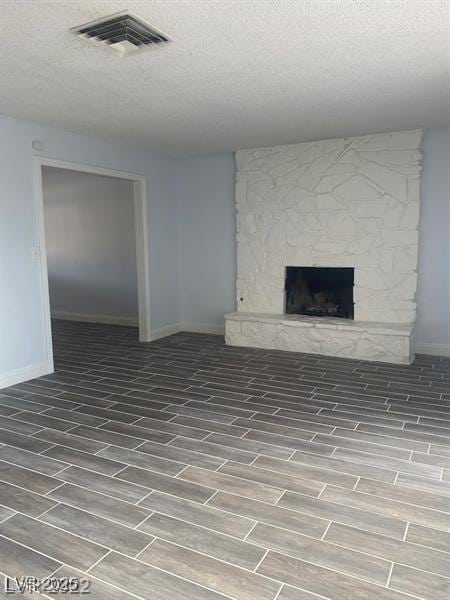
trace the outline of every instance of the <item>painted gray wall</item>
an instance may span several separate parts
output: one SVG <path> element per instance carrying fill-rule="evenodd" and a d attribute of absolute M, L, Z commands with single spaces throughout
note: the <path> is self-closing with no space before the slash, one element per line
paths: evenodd
<path fill-rule="evenodd" d="M 78 316 L 86 315 L 124 319 L 138 323 L 138 309 L 136 243 L 134 213 L 133 183 L 127 180 L 62 169 L 44 167 L 42 171 L 44 208 L 45 234 L 51 310 L 53 315 Z"/>
<path fill-rule="evenodd" d="M 0 374 L 41 364 L 45 359 L 45 347 L 39 261 L 32 258 L 31 248 L 37 245 L 32 163 L 32 140 L 40 140 L 44 145 L 43 156 L 147 175 L 147 186 L 150 276 L 151 286 L 150 294 L 152 329 L 179 321 L 179 283 L 176 208 L 172 179 L 174 163 L 172 159 L 149 153 L 136 151 L 114 144 L 109 144 L 90 138 L 2 116 L 0 120 L 0 199 L 1 203 L 0 224 L 0 271 L 1 305 Z"/>
<path fill-rule="evenodd" d="M 176 191 L 178 211 L 179 240 L 180 248 L 181 319 L 184 323 L 209 324 L 223 326 L 225 313 L 235 309 L 235 223 L 234 190 L 235 165 L 233 152 L 206 157 L 180 160 L 176 172 Z"/>
<path fill-rule="evenodd" d="M 416 348 L 418 352 L 443 353 L 450 355 L 450 128 L 429 130 L 425 132 L 422 145 L 423 155 L 423 167 L 421 181 L 421 214 L 419 228 L 419 258 L 417 302 L 418 306 L 416 328 Z"/>

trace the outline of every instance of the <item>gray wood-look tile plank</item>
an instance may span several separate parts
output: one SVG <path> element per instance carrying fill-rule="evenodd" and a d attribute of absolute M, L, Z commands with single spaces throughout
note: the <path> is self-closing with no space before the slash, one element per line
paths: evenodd
<path fill-rule="evenodd" d="M 319 434 L 314 437 L 314 442 L 323 444 L 327 444 L 334 447 L 343 448 L 365 452 L 383 456 L 408 460 L 411 454 L 411 451 L 405 449 L 397 448 L 377 443 L 366 442 L 339 436 L 335 434 L 329 435 Z"/>
<path fill-rule="evenodd" d="M 374 532 L 393 537 L 397 539 L 403 539 L 407 524 L 405 520 L 379 514 L 360 508 L 337 503 L 325 500 L 321 494 L 320 499 L 312 498 L 299 494 L 287 491 L 277 504 L 288 509 L 311 515 Z"/>
<path fill-rule="evenodd" d="M 402 565 L 395 564 L 392 573 L 389 585 L 390 588 L 428 600 L 448 600 L 450 593 L 450 579 L 447 577 L 442 577 Z"/>
<path fill-rule="evenodd" d="M 388 560 L 420 569 L 447 577 L 450 573 L 450 555 L 440 551 L 405 542 L 336 523 L 332 523 L 326 534 L 324 540 L 332 543 Z"/>
<path fill-rule="evenodd" d="M 44 428 L 42 426 L 38 426 L 15 418 L 7 417 L 2 417 L 0 424 L 2 429 L 12 432 L 24 435 L 31 435 L 38 432 Z M 18 413 L 19 416 L 22 413 Z"/>
<path fill-rule="evenodd" d="M 151 419 L 143 416 L 135 425 L 141 428 L 164 432 L 164 433 L 177 435 L 200 440 L 205 438 L 210 432 L 207 430 L 194 427 L 190 427 L 177 423 L 176 418 L 169 422 L 163 421 L 156 419 Z"/>
<path fill-rule="evenodd" d="M 368 454 L 365 462 L 358 460 L 353 461 L 339 458 L 337 454 L 339 450 L 338 448 L 335 453 L 330 457 L 326 457 L 318 456 L 303 452 L 296 451 L 290 461 L 310 466 L 328 469 L 334 472 L 344 473 L 353 475 L 357 477 L 369 477 L 379 481 L 393 483 L 396 478 L 396 471 L 385 468 L 370 465 L 372 455 Z M 342 453 L 348 452 L 352 453 L 357 451 L 348 451 L 342 450 Z M 344 455 L 348 458 L 348 454 Z"/>
<path fill-rule="evenodd" d="M 368 431 L 358 428 L 355 431 L 337 428 L 333 433 L 334 435 L 360 441 L 385 445 L 392 447 L 421 452 L 427 452 L 429 444 L 426 442 L 416 441 L 413 439 L 408 439 L 397 437 L 398 430 L 391 430 L 391 434 L 388 433 L 384 434 L 378 433 L 372 429 Z"/>
<path fill-rule="evenodd" d="M 268 485 L 283 490 L 288 490 L 314 497 L 318 496 L 324 488 L 324 484 L 315 481 L 297 478 L 291 476 L 286 474 L 282 474 L 252 466 L 246 466 L 231 462 L 227 462 L 223 466 L 219 468 L 217 472 L 242 478 Z"/>
<path fill-rule="evenodd" d="M 150 512 L 149 510 L 104 494 L 71 484 L 67 483 L 48 494 L 49 498 L 60 502 L 92 513 L 130 527 L 134 527 L 140 523 L 149 516 Z"/>
<path fill-rule="evenodd" d="M 117 421 L 125 423 L 132 423 L 138 419 L 140 415 L 136 414 L 133 410 L 127 411 L 118 408 L 119 404 L 113 403 L 110 408 L 101 408 L 93 406 L 86 406 L 84 405 L 73 412 L 88 415 L 92 415 L 92 417 L 101 418 L 104 424 L 109 420 Z"/>
<path fill-rule="evenodd" d="M 230 512 L 216 509 L 208 505 L 203 505 L 159 492 L 155 491 L 139 503 L 139 505 L 156 512 L 197 525 L 201 526 L 220 533 L 224 533 L 241 539 L 245 537 L 255 525 L 255 521 L 245 517 L 235 515 Z"/>
<path fill-rule="evenodd" d="M 1 571 L 8 576 L 13 578 L 16 577 L 20 578 L 30 574 L 39 579 L 41 579 L 52 574 L 62 564 L 58 562 L 24 546 L 4 537 L 0 536 L 0 559 Z"/>
<path fill-rule="evenodd" d="M 358 480 L 357 476 L 346 473 L 337 472 L 330 469 L 292 461 L 283 461 L 276 459 L 260 456 L 253 464 L 258 467 L 280 473 L 284 473 L 292 476 L 335 485 L 352 489 Z M 314 455 L 308 455 L 314 458 L 318 458 Z"/>
<path fill-rule="evenodd" d="M 85 468 L 107 475 L 113 475 L 126 466 L 127 464 L 112 460 L 75 449 L 63 446 L 54 446 L 54 447 L 44 452 L 42 456 L 49 456 L 65 463 Z"/>
<path fill-rule="evenodd" d="M 357 431 L 362 431 L 362 432 L 395 437 L 399 438 L 403 440 L 407 440 L 429 444 L 433 443 L 450 446 L 450 435 L 447 441 L 446 436 L 433 433 L 428 433 L 421 431 L 411 429 L 407 429 L 408 424 L 405 425 L 405 429 L 399 430 L 398 429 L 394 430 L 392 428 L 375 425 L 371 425 L 360 423 L 357 427 Z"/>
<path fill-rule="evenodd" d="M 41 441 L 33 437 L 27 436 L 2 429 L 0 429 L 0 443 L 36 453 L 39 453 L 51 447 L 52 443 Z"/>
<path fill-rule="evenodd" d="M 82 598 L 83 596 L 91 600 L 136 600 L 136 596 L 131 594 L 124 590 L 104 582 L 97 578 L 93 577 L 91 573 L 87 573 L 68 566 L 64 565 L 54 574 L 54 578 L 61 579 L 76 578 L 80 583 L 82 580 L 90 582 L 88 590 L 85 594 L 77 593 L 69 594 L 66 592 L 52 593 L 50 598 L 66 599 L 72 595 L 73 596 Z"/>
<path fill-rule="evenodd" d="M 110 444 L 126 448 L 133 449 L 147 440 L 164 444 L 169 442 L 177 436 L 163 431 L 158 431 L 130 424 L 111 421 L 97 430 L 99 438 Z"/>
<path fill-rule="evenodd" d="M 208 505 L 225 511 L 234 514 L 271 525 L 307 535 L 317 538 L 321 538 L 329 524 L 328 520 L 284 508 L 279 506 L 275 506 L 255 500 L 238 496 L 224 492 L 218 492 L 208 503 Z"/>
<path fill-rule="evenodd" d="M 237 540 L 233 537 L 212 531 L 202 526 L 198 526 L 156 512 L 137 528 L 151 535 L 224 561 L 251 570 L 256 567 L 265 554 L 265 549 L 243 541 Z"/>
<path fill-rule="evenodd" d="M 337 448 L 332 457 L 334 457 L 359 464 L 373 465 L 396 472 L 410 473 L 410 474 L 439 479 L 441 474 L 441 469 L 437 466 L 418 463 L 413 463 L 406 460 L 388 457 L 383 457 L 373 454 L 356 450 Z"/>
<path fill-rule="evenodd" d="M 105 409 L 106 413 L 110 419 L 131 423 L 141 417 L 146 417 L 163 421 L 169 421 L 175 414 L 166 413 L 161 410 L 147 407 L 148 406 L 138 406 L 124 402 L 118 402 L 109 409 Z"/>
<path fill-rule="evenodd" d="M 207 406 L 211 412 L 212 410 L 214 415 L 219 415 L 232 417 L 228 423 L 230 423 L 235 417 L 250 418 L 255 414 L 255 411 L 248 409 L 237 408 L 229 405 L 214 404 L 214 405 L 210 403 L 206 404 L 204 402 L 194 401 L 188 401 L 185 406 L 193 409 L 204 410 Z M 210 420 L 217 420 L 217 418 L 215 417 Z M 225 423 L 227 421 L 221 421 Z M 200 415 L 198 415 L 201 419 Z"/>
<path fill-rule="evenodd" d="M 108 552 L 107 548 L 91 542 L 26 516 L 17 514 L 0 525 L 0 535 L 11 539 L 32 549 L 40 552 L 59 562 L 68 564 L 81 569 L 88 569 Z"/>
<path fill-rule="evenodd" d="M 49 409 L 49 406 L 44 403 L 36 403 L 29 400 L 9 396 L 0 394 L 0 405 L 11 409 L 15 409 L 16 413 L 19 410 L 25 410 L 31 412 L 37 412 L 39 413 Z M 2 416 L 8 416 L 7 414 Z"/>
<path fill-rule="evenodd" d="M 279 423 L 274 423 L 253 419 L 246 419 L 238 418 L 233 422 L 233 426 L 254 430 L 263 431 L 297 439 L 310 441 L 311 439 L 317 431 L 313 428 L 307 429 L 303 429 L 292 427 Z M 322 432 L 329 433 L 332 431 L 332 427 L 328 427 Z"/>
<path fill-rule="evenodd" d="M 436 549 L 445 552 L 450 553 L 450 532 L 441 531 L 436 529 L 411 523 L 409 526 L 406 536 L 406 541 L 411 543 Z"/>
<path fill-rule="evenodd" d="M 219 445 L 210 442 L 209 438 L 204 441 L 193 440 L 188 438 L 178 437 L 168 444 L 172 446 L 214 456 L 228 460 L 233 460 L 245 464 L 250 464 L 257 458 L 257 454 L 237 449 Z"/>
<path fill-rule="evenodd" d="M 305 440 L 293 438 L 264 431 L 259 431 L 251 430 L 242 438 L 245 440 L 250 440 L 287 448 L 291 450 L 291 455 L 294 450 L 299 450 L 325 456 L 329 456 L 333 452 L 334 448 L 333 446 L 326 446 L 323 444 L 317 443 L 314 441 L 308 441 L 309 437 Z M 275 458 L 285 458 L 276 456 Z M 262 451 L 261 454 L 265 454 Z"/>
<path fill-rule="evenodd" d="M 201 428 L 209 433 L 213 432 L 237 436 L 235 437 L 240 437 L 247 432 L 249 428 L 241 427 L 234 421 L 232 425 L 224 424 L 209 420 L 199 419 L 194 417 L 178 416 L 170 422 L 172 423 L 181 425 L 185 427 Z M 186 434 L 180 433 L 181 436 Z"/>
<path fill-rule="evenodd" d="M 58 503 L 48 498 L 4 482 L 0 481 L 0 503 L 8 508 L 25 514 L 29 516 L 36 517 L 53 507 Z"/>
<path fill-rule="evenodd" d="M 260 454 L 286 460 L 292 455 L 293 449 L 286 448 L 262 441 L 248 439 L 247 435 L 242 438 L 238 438 L 223 434 L 213 433 L 205 440 L 211 443 L 220 445 L 231 448 L 236 448 L 256 454 Z"/>
<path fill-rule="evenodd" d="M 0 480 L 23 488 L 37 493 L 44 494 L 57 487 L 61 483 L 56 479 L 51 477 L 37 472 L 2 461 L 0 461 Z"/>
<path fill-rule="evenodd" d="M 279 590 L 280 585 L 270 579 L 188 549 L 157 539 L 150 547 L 141 554 L 140 560 L 157 567 L 164 568 L 177 575 L 231 597 L 241 600 L 273 600 Z"/>
<path fill-rule="evenodd" d="M 90 570 L 90 574 L 104 581 L 126 590 L 145 600 L 173 600 L 178 598 L 185 600 L 226 600 L 226 596 L 214 592 L 160 569 L 154 568 L 143 562 L 130 559 L 122 555 L 113 552 L 100 561 L 97 565 Z"/>
<path fill-rule="evenodd" d="M 93 428 L 82 425 L 71 430 L 71 434 L 84 437 L 91 440 L 100 441 L 106 444 L 110 444 L 131 449 L 135 448 L 143 442 L 145 438 L 140 438 L 134 437 L 117 432 L 113 428 L 116 423 L 107 422 L 108 430 L 101 428 Z"/>
<path fill-rule="evenodd" d="M 413 452 L 411 457 L 411 461 L 415 463 L 426 464 L 438 466 L 444 468 L 450 468 L 450 456 L 442 456 L 435 454 L 430 453 L 430 454 L 421 453 L 417 452 Z"/>
<path fill-rule="evenodd" d="M 17 410 L 19 409 L 4 406 L 0 403 L 0 417 L 7 417 L 15 414 L 21 411 Z"/>
<path fill-rule="evenodd" d="M 115 461 L 121 461 L 127 465 L 136 466 L 167 475 L 175 476 L 185 468 L 186 464 L 169 460 L 142 452 L 140 450 L 130 450 L 114 446 L 111 446 L 99 452 L 96 456 L 109 458 Z"/>
<path fill-rule="evenodd" d="M 0 505 L 0 522 L 4 521 L 14 515 L 15 513 L 14 511 L 9 509 L 4 506 Z"/>
<path fill-rule="evenodd" d="M 147 488 L 123 480 L 100 474 L 76 466 L 72 466 L 59 474 L 58 478 L 62 481 L 85 487 L 93 491 L 106 494 L 118 499 L 126 501 L 131 503 L 135 503 L 143 499 L 149 492 Z"/>
<path fill-rule="evenodd" d="M 392 517 L 403 520 L 439 529 L 447 530 L 450 526 L 450 518 L 448 514 L 442 512 L 421 507 L 392 499 L 356 491 L 345 490 L 337 487 L 327 486 L 321 495 L 321 499 L 346 505 L 355 508 L 359 508 L 371 512 Z"/>
<path fill-rule="evenodd" d="M 396 481 L 396 485 L 403 486 L 443 496 L 450 496 L 450 483 L 445 480 L 445 472 L 444 470 L 442 481 L 404 473 L 400 473 Z"/>
<path fill-rule="evenodd" d="M 107 444 L 105 443 L 89 439 L 70 433 L 65 433 L 50 429 L 45 429 L 35 434 L 31 439 L 37 438 L 48 442 L 49 446 L 54 445 L 68 446 L 86 452 L 90 452 L 94 454 L 107 446 Z"/>
<path fill-rule="evenodd" d="M 73 507 L 64 504 L 60 504 L 43 515 L 39 518 L 46 523 L 60 528 L 77 535 L 96 544 L 121 552 L 130 556 L 135 556 L 145 548 L 153 539 L 153 537 L 144 533 L 112 521 Z"/>
<path fill-rule="evenodd" d="M 182 449 L 175 448 L 170 445 L 166 445 L 151 441 L 147 441 L 143 445 L 139 446 L 138 451 L 144 453 L 181 463 L 185 463 L 207 469 L 216 470 L 220 465 L 224 463 L 224 459 Z"/>
<path fill-rule="evenodd" d="M 327 409 L 322 409 L 318 415 L 311 414 L 310 412 L 302 412 L 301 409 L 295 410 L 282 409 L 273 416 L 276 417 L 281 417 L 295 420 L 299 422 L 299 428 L 303 422 L 308 422 L 308 426 L 312 423 L 316 423 L 320 425 L 329 425 L 333 427 L 341 427 L 350 429 L 354 429 L 357 423 L 363 419 L 355 418 L 358 416 Z M 273 423 L 279 420 L 274 418 Z"/>
<path fill-rule="evenodd" d="M 22 411 L 15 416 L 15 419 L 25 423 L 34 425 L 39 426 L 42 428 L 50 428 L 61 431 L 66 431 L 74 427 L 74 423 L 69 421 L 49 416 L 45 413 L 39 413 L 24 411 Z"/>
<path fill-rule="evenodd" d="M 119 478 L 124 481 L 142 485 L 150 489 L 156 490 L 190 500 L 196 501 L 201 503 L 206 501 L 214 494 L 215 490 L 210 487 L 177 478 L 171 477 L 154 472 L 131 466 L 119 473 L 115 479 Z M 204 471 L 210 475 L 211 471 Z"/>
<path fill-rule="evenodd" d="M 0 460 L 4 461 L 33 470 L 46 475 L 53 475 L 59 471 L 68 466 L 67 463 L 29 451 L 5 445 L 0 450 Z"/>
<path fill-rule="evenodd" d="M 212 410 L 214 410 L 214 405 L 230 406 L 237 408 L 242 408 L 247 410 L 269 414 L 275 413 L 278 407 L 272 407 L 258 402 L 259 398 L 252 397 L 248 400 L 244 401 L 220 398 L 221 397 L 214 397 L 207 400 L 206 405 L 212 405 Z"/>
<path fill-rule="evenodd" d="M 405 486 L 386 484 L 366 479 L 361 479 L 358 483 L 355 489 L 360 492 L 364 492 L 372 495 L 399 501 L 439 511 L 450 513 L 450 500 L 446 496 L 410 488 Z"/>
<path fill-rule="evenodd" d="M 275 552 L 270 551 L 256 571 L 271 578 L 293 585 L 298 586 L 307 591 L 317 594 L 322 597 L 333 600 L 408 600 L 404 595 L 388 589 L 339 572 Z"/>
<path fill-rule="evenodd" d="M 189 467 L 182 472 L 178 478 L 202 485 L 208 485 L 215 489 L 227 492 L 273 504 L 281 497 L 283 490 L 275 487 L 234 476 L 228 475 L 221 472 L 213 472 L 195 467 Z"/>
<path fill-rule="evenodd" d="M 394 415 L 387 413 L 384 415 L 381 414 L 377 416 L 373 414 L 361 413 L 356 408 L 352 411 L 323 409 L 320 414 L 326 416 L 331 417 L 335 416 L 343 420 L 346 419 L 355 424 L 359 422 L 382 425 L 396 429 L 401 429 L 406 421 L 394 417 Z M 415 422 L 415 418 L 409 419 Z"/>
<path fill-rule="evenodd" d="M 248 536 L 247 540 L 275 551 L 344 573 L 358 577 L 362 579 L 383 585 L 387 582 L 391 567 L 391 562 L 365 554 L 330 543 L 313 539 L 307 536 L 273 527 L 265 524 L 258 523 Z"/>
<path fill-rule="evenodd" d="M 225 424 L 230 424 L 235 419 L 235 415 L 225 414 L 222 412 L 214 412 L 213 407 L 209 410 L 207 405 L 197 402 L 195 407 L 187 405 L 171 405 L 163 410 L 168 412 L 171 418 L 174 414 L 215 421 Z"/>
<path fill-rule="evenodd" d="M 431 444 L 429 450 L 430 454 L 448 457 L 450 457 L 450 447 L 435 444 Z"/>
<path fill-rule="evenodd" d="M 304 590 L 287 585 L 283 585 L 283 587 L 277 599 L 278 600 L 320 600 L 320 597 L 315 594 L 308 592 Z"/>
<path fill-rule="evenodd" d="M 67 421 L 76 424 L 82 424 L 90 426 L 95 427 L 99 426 L 107 422 L 107 419 L 87 414 L 85 414 L 77 409 L 72 411 L 63 409 L 53 408 L 45 412 L 45 416 L 53 417 Z"/>

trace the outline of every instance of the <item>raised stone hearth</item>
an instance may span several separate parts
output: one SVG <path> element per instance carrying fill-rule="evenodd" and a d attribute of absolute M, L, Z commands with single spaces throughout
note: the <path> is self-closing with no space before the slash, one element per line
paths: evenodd
<path fill-rule="evenodd" d="M 240 151 L 236 152 L 237 172 L 236 195 L 237 217 L 237 307 L 239 319 L 234 315 L 226 317 L 227 342 L 233 344 L 337 355 L 394 362 L 412 361 L 411 339 L 416 313 L 415 297 L 417 281 L 420 154 L 421 131 L 401 132 Z M 320 323 L 314 325 L 303 317 L 293 319 L 285 315 L 285 278 L 287 267 L 350 267 L 354 269 L 354 323 L 332 324 L 328 316 L 319 317 Z"/>
<path fill-rule="evenodd" d="M 351 320 L 291 315 L 277 315 L 250 313 L 231 313 L 226 316 L 226 343 L 230 345 L 265 348 L 352 358 L 407 364 L 413 361 L 412 340 L 412 325 L 404 324 L 378 323 Z"/>

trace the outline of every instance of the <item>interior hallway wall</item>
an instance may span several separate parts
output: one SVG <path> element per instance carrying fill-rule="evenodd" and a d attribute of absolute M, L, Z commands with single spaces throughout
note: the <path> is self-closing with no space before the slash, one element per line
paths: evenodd
<path fill-rule="evenodd" d="M 32 155 L 36 155 L 134 173 L 147 176 L 147 192 L 151 322 L 152 330 L 158 331 L 180 321 L 179 279 L 176 203 L 173 184 L 174 159 L 152 153 L 133 150 L 125 146 L 103 142 L 96 139 L 0 115 L 0 300 L 0 387 L 41 375 L 48 371 L 48 358 L 46 349 L 39 258 L 33 258 L 33 249 L 38 245 L 38 234 L 36 222 Z M 39 140 L 43 145 L 43 150 L 33 151 L 32 140 Z"/>
<path fill-rule="evenodd" d="M 176 171 L 176 190 L 178 214 L 180 257 L 181 311 L 182 327 L 221 332 L 224 324 L 224 314 L 233 310 L 235 306 L 235 280 L 236 276 L 234 187 L 235 169 L 234 156 L 232 152 L 210 156 L 179 160 Z"/>
<path fill-rule="evenodd" d="M 87 319 L 122 324 L 138 324 L 137 268 L 134 211 L 133 183 L 127 180 L 68 170 L 43 167 L 44 218 L 50 299 L 52 315 L 58 317 Z"/>
<path fill-rule="evenodd" d="M 416 331 L 415 335 L 417 352 L 450 356 L 450 127 L 425 131 L 422 145 L 423 155 L 423 166 L 421 180 L 421 212 L 419 224 L 419 252 Z"/>

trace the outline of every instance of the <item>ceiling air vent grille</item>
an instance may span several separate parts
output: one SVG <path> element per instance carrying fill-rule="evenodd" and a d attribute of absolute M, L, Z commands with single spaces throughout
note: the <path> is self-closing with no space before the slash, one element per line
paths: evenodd
<path fill-rule="evenodd" d="M 139 18 L 133 15 L 128 11 L 123 11 L 71 29 L 74 34 L 96 45 L 109 47 L 124 55 L 157 45 L 169 42 L 169 38 L 153 27 L 149 25 Z"/>

